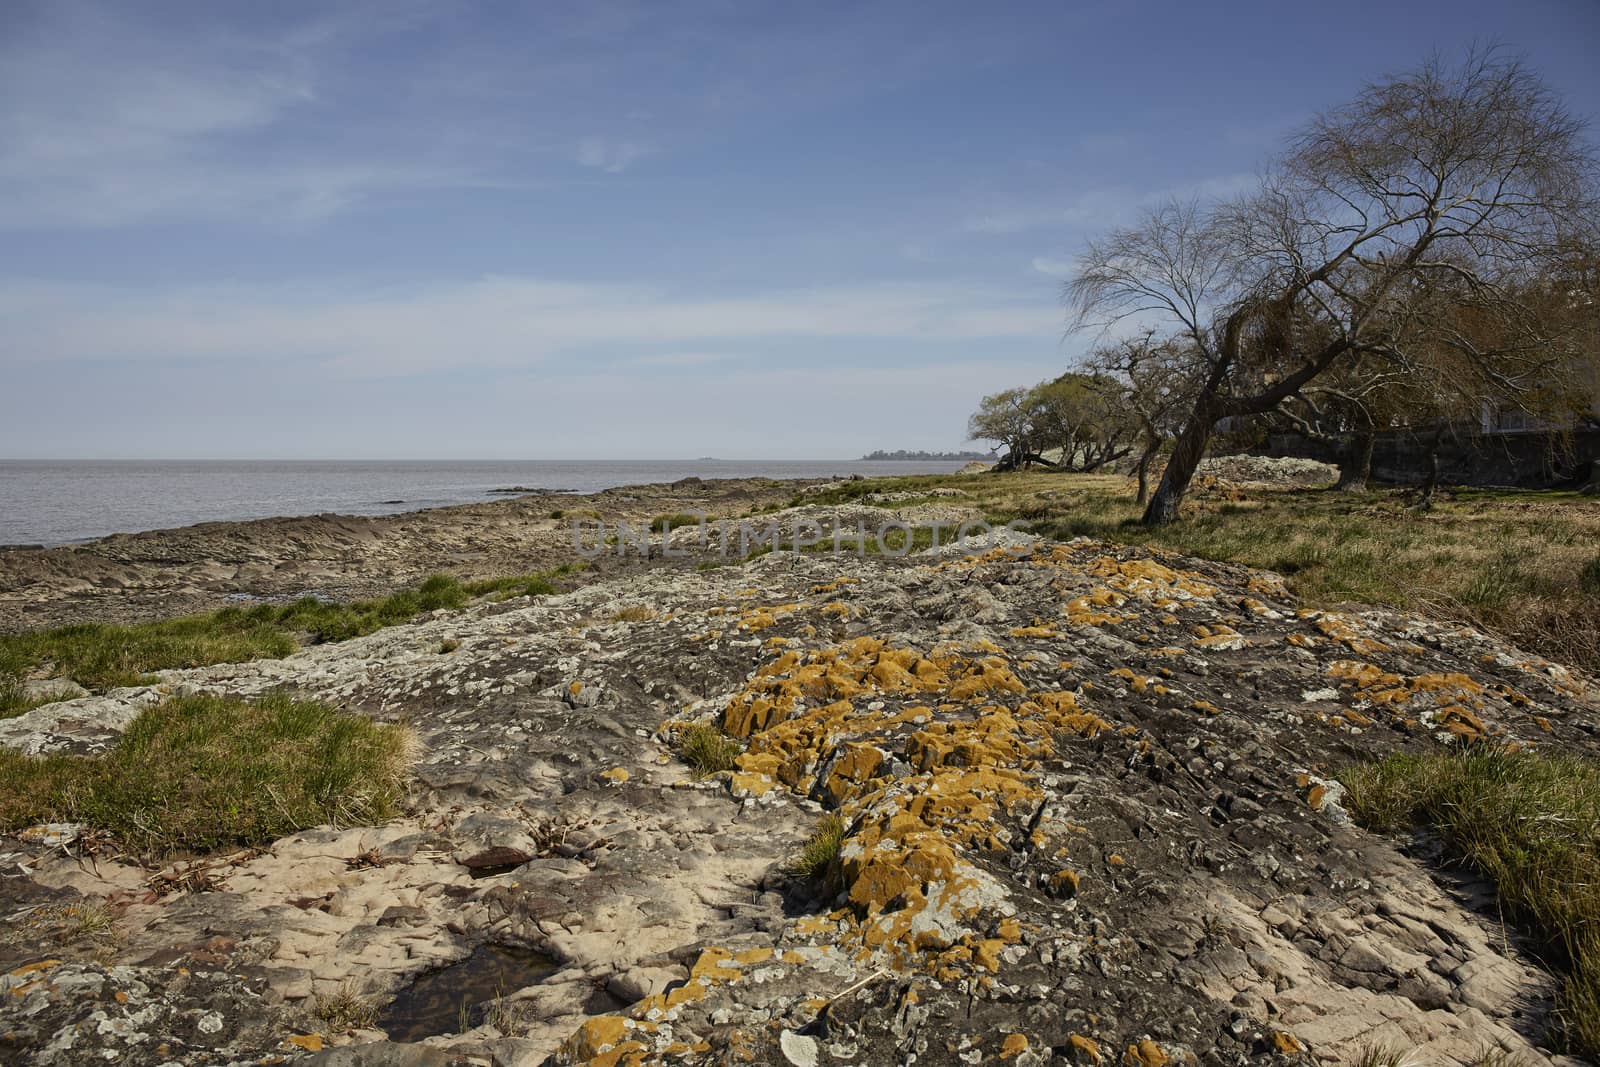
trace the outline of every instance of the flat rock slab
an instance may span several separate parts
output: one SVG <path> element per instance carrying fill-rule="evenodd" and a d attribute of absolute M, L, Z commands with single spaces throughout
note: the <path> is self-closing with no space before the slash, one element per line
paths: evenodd
<path fill-rule="evenodd" d="M 1464 628 L 1395 613 L 1303 611 L 1274 575 L 1121 545 L 1019 542 L 978 555 L 955 549 L 904 560 L 784 553 L 709 570 L 659 569 L 611 578 L 561 596 L 474 607 L 281 659 L 165 673 L 159 686 L 42 708 L 4 724 L 0 742 L 29 750 L 103 748 L 143 702 L 189 688 L 248 697 L 284 687 L 417 729 L 423 748 L 406 816 L 385 827 L 307 830 L 256 852 L 206 858 L 178 873 L 209 892 L 171 892 L 150 872 L 39 837 L 4 841 L 16 917 L 83 897 L 109 903 L 118 920 L 114 939 L 61 938 L 43 971 L 12 973 L 0 1020 L 16 1052 L 85 1048 L 136 1065 L 302 1057 L 317 1063 L 783 1064 L 1345 1064 L 1373 1045 L 1402 1044 L 1428 1063 L 1466 1063 L 1491 1046 L 1535 1064 L 1564 1062 L 1541 1047 L 1553 982 L 1484 909 L 1484 887 L 1437 879 L 1426 859 L 1353 827 L 1339 805 L 1338 769 L 1353 762 L 1484 738 L 1592 751 L 1600 706 L 1590 681 Z M 380 1003 L 420 973 L 463 959 L 485 941 L 532 948 L 557 961 L 555 974 L 480 1006 L 468 1031 L 402 1047 L 328 1024 L 318 1003 L 347 993 Z M 715 723 L 741 744 L 734 770 L 698 780 L 674 749 L 691 722 Z M 818 879 L 795 875 L 792 860 L 826 813 L 843 820 L 842 851 Z M 40 963 L 47 941 L 16 935 L 4 944 L 14 969 Z"/>

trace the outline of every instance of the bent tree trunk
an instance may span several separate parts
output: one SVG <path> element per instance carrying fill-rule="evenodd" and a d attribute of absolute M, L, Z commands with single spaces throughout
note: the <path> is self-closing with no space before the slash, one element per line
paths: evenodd
<path fill-rule="evenodd" d="M 1146 506 L 1149 496 L 1149 468 L 1154 457 L 1159 449 L 1160 439 L 1151 439 L 1147 444 L 1138 462 L 1137 468 L 1138 488 L 1136 503 L 1140 506 Z"/>
<path fill-rule="evenodd" d="M 1339 491 L 1349 493 L 1363 493 L 1368 490 L 1375 443 L 1375 433 L 1370 427 L 1358 432 L 1352 441 L 1345 462 L 1341 467 L 1340 477 L 1336 487 Z"/>
<path fill-rule="evenodd" d="M 1208 408 L 1203 406 L 1194 411 L 1177 440 L 1158 487 L 1149 502 L 1141 521 L 1144 526 L 1156 526 L 1172 522 L 1178 518 L 1183 498 L 1202 459 L 1217 419 Z"/>

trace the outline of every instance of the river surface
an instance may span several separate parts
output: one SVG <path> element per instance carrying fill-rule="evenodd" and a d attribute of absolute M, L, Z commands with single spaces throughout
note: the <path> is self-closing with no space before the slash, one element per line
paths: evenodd
<path fill-rule="evenodd" d="M 886 475 L 954 472 L 964 461 L 880 461 L 794 460 L 738 461 L 700 460 L 492 461 L 0 461 L 0 545 L 72 543 L 116 533 L 179 527 L 207 521 L 227 521 L 333 512 L 372 516 L 497 498 L 496 489 L 520 488 L 591 492 L 622 485 L 668 482 L 690 476 L 705 478 L 820 478 L 835 475 Z"/>

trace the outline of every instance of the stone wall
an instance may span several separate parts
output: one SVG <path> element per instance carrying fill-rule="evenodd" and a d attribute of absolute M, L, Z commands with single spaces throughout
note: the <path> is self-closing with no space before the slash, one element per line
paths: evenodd
<path fill-rule="evenodd" d="M 1475 435 L 1463 430 L 1447 434 L 1439 447 L 1440 480 L 1443 484 L 1540 488 L 1566 486 L 1586 481 L 1594 464 L 1600 461 L 1600 430 L 1580 431 L 1562 441 L 1545 432 L 1509 433 Z M 1431 434 L 1394 430 L 1380 432 L 1375 443 L 1372 468 L 1374 482 L 1395 485 L 1420 484 L 1426 477 Z M 1266 455 L 1303 457 L 1339 464 L 1344 460 L 1345 445 L 1340 442 L 1311 440 L 1292 434 L 1272 434 L 1261 451 Z"/>

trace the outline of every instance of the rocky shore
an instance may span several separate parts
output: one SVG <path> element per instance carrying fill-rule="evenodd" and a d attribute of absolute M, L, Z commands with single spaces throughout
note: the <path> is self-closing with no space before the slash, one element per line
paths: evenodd
<path fill-rule="evenodd" d="M 256 850 L 146 868 L 81 826 L 41 826 L 0 843 L 0 1062 L 46 1064 L 784 1065 L 1353 1064 L 1374 1048 L 1407 1050 L 1416 1064 L 1474 1064 L 1495 1049 L 1523 1064 L 1575 1064 L 1543 1047 L 1554 980 L 1496 913 L 1487 886 L 1441 864 L 1430 840 L 1392 841 L 1354 827 L 1340 805 L 1339 769 L 1399 750 L 1426 750 L 1479 738 L 1594 752 L 1600 696 L 1590 680 L 1459 626 L 1384 611 L 1306 611 L 1272 574 L 1098 542 L 1013 542 L 983 551 L 960 545 L 905 557 L 775 552 L 748 561 L 604 562 L 562 595 L 475 605 L 283 658 L 162 673 L 159 684 L 48 704 L 0 724 L 0 744 L 36 753 L 103 751 L 145 705 L 191 690 L 248 697 L 283 688 L 415 729 L 422 744 L 405 817 L 380 827 L 316 828 Z M 164 533 L 2 560 L 4 626 L 104 616 L 113 596 L 129 616 L 299 590 L 365 591 L 457 563 L 528 569 L 571 549 L 554 509 L 735 514 L 790 498 L 794 486 L 719 483 L 510 501 L 379 520 L 308 519 Z M 468 996 L 458 1022 L 422 1040 L 392 1042 L 369 1014 L 343 1027 L 328 1017 L 339 999 L 384 1006 L 424 974 L 443 981 L 491 944 L 543 961 L 537 980 Z M 733 769 L 698 779 L 681 757 L 681 738 L 697 722 L 721 728 L 740 746 Z M 845 827 L 837 858 L 816 878 L 798 874 L 794 858 L 830 814 Z M 88 937 L 80 918 L 108 914 L 112 936 Z"/>
<path fill-rule="evenodd" d="M 84 544 L 49 548 L 0 548 L 0 633 L 85 621 L 124 622 L 200 612 L 234 604 L 311 595 L 340 600 L 382 595 L 441 570 L 476 577 L 532 571 L 572 559 L 571 517 L 588 513 L 613 521 L 646 522 L 661 513 L 698 512 L 724 517 L 789 501 L 807 483 L 757 479 L 704 481 L 692 478 L 668 485 L 625 486 L 592 494 L 532 492 L 508 499 L 374 517 L 332 514 L 219 523 L 117 535 Z"/>

